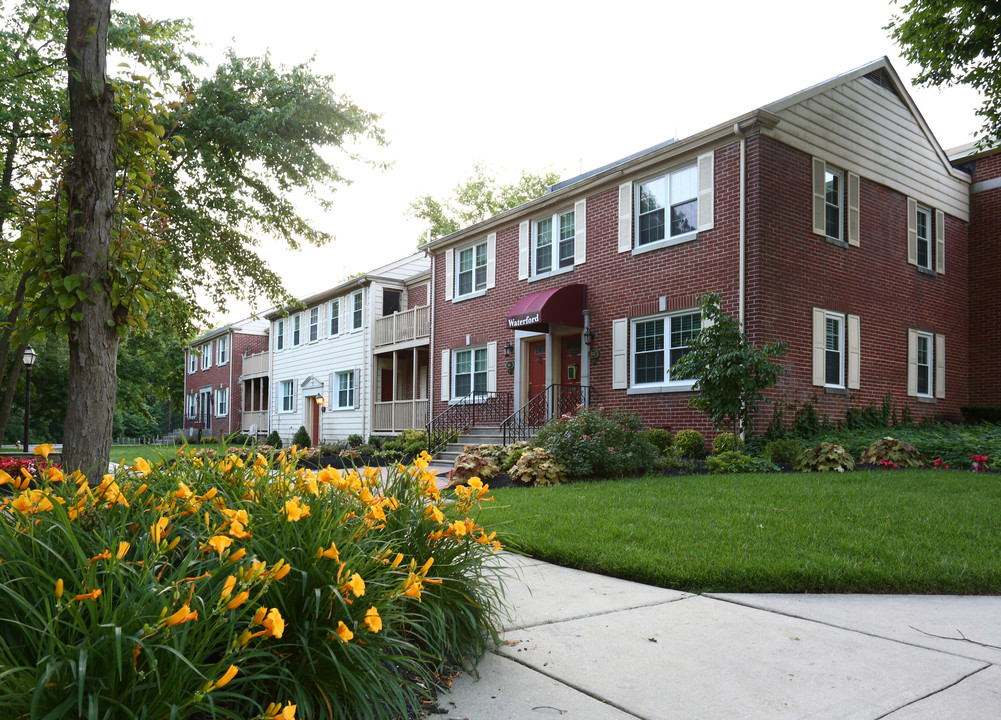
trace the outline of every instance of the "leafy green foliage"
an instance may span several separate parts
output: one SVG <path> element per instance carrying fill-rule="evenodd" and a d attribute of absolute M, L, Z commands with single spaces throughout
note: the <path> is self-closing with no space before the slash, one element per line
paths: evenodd
<path fill-rule="evenodd" d="M 501 462 L 501 470 L 507 473 L 518 460 L 525 451 L 529 449 L 529 442 L 522 441 L 508 445 L 504 448 L 505 454 Z"/>
<path fill-rule="evenodd" d="M 711 474 L 766 473 L 778 471 L 778 467 L 768 460 L 747 455 L 737 451 L 727 450 L 714 454 L 707 459 L 706 464 Z"/>
<path fill-rule="evenodd" d="M 871 443 L 860 456 L 860 463 L 874 464 L 884 461 L 892 463 L 898 467 L 908 467 L 913 468 L 922 467 L 926 464 L 925 457 L 912 444 L 890 437 L 883 437 Z"/>
<path fill-rule="evenodd" d="M 886 28 L 900 48 L 902 57 L 922 69 L 914 80 L 919 84 L 935 87 L 964 84 L 984 95 L 984 102 L 977 112 L 984 122 L 979 136 L 982 146 L 989 147 L 1001 141 L 1001 46 L 998 41 L 1001 30 L 1001 11 L 994 3 L 961 3 L 954 0 L 909 0 L 902 5 L 902 15 L 895 14 Z"/>
<path fill-rule="evenodd" d="M 738 320 L 722 312 L 719 293 L 710 293 L 699 297 L 703 327 L 690 343 L 689 349 L 672 367 L 671 372 L 674 377 L 695 378 L 699 392 L 689 398 L 688 405 L 706 413 L 717 429 L 726 427 L 735 434 L 742 428 L 750 433 L 752 419 L 763 396 L 762 391 L 776 383 L 784 368 L 770 361 L 784 354 L 787 344 L 780 342 L 758 347 L 752 344 L 741 329 Z"/>
<path fill-rule="evenodd" d="M 305 427 L 301 425 L 298 430 L 294 433 L 291 444 L 299 448 L 307 448 L 311 446 L 312 442 L 309 434 Z"/>
<path fill-rule="evenodd" d="M 669 430 L 661 428 L 648 428 L 642 431 L 644 436 L 654 447 L 659 455 L 663 456 L 669 451 L 672 443 L 672 437 Z"/>
<path fill-rule="evenodd" d="M 350 448 L 358 448 L 363 444 L 364 440 L 362 435 L 355 433 L 347 435 L 347 442 Z"/>
<path fill-rule="evenodd" d="M 705 437 L 699 432 L 693 429 L 685 429 L 678 432 L 675 436 L 673 442 L 673 451 L 677 458 L 691 459 L 702 458 L 706 456 L 706 448 Z"/>
<path fill-rule="evenodd" d="M 716 434 L 711 443 L 712 453 L 715 455 L 723 452 L 730 451 L 739 452 L 743 450 L 743 441 L 732 433 L 728 432 Z"/>
<path fill-rule="evenodd" d="M 808 472 L 819 472 L 834 471 L 841 472 L 853 470 L 855 465 L 854 459 L 848 451 L 840 445 L 829 443 L 822 443 L 804 450 L 799 465 L 799 469 Z"/>
<path fill-rule="evenodd" d="M 802 453 L 802 447 L 799 441 L 794 436 L 776 440 L 767 443 L 762 453 L 763 457 L 770 462 L 775 463 L 787 463 L 795 466 L 799 464 Z"/>
<path fill-rule="evenodd" d="M 984 422 L 993 423 L 1001 423 L 1001 406 L 962 406 L 960 409 L 963 415 L 965 421 L 969 424 L 976 424 Z"/>
<path fill-rule="evenodd" d="M 463 453 L 457 456 L 449 478 L 454 485 L 467 483 L 471 478 L 477 477 L 484 481 L 490 480 L 500 472 L 499 453 L 491 452 L 489 448 L 495 448 L 499 450 L 499 446 L 465 446 Z M 487 448 L 485 451 L 480 448 Z"/>
<path fill-rule="evenodd" d="M 559 484 L 566 481 L 567 477 L 566 466 L 550 453 L 540 448 L 529 448 L 522 451 L 517 460 L 509 471 L 509 477 L 514 482 L 539 486 Z"/>
<path fill-rule="evenodd" d="M 580 408 L 575 414 L 568 414 L 542 427 L 536 437 L 536 444 L 546 450 L 565 464 L 567 473 L 572 477 L 616 477 L 632 473 L 639 473 L 652 466 L 657 456 L 656 450 L 641 432 L 644 426 L 637 414 L 599 408 Z"/>
<path fill-rule="evenodd" d="M 450 198 L 439 201 L 426 194 L 410 203 L 409 214 L 428 223 L 432 239 L 439 238 L 545 194 L 549 186 L 560 181 L 559 173 L 552 171 L 536 174 L 523 171 L 515 183 L 498 185 L 497 181 L 482 164 L 477 163 L 470 178 L 456 185 Z M 426 237 L 422 236 L 419 242 L 424 244 Z"/>
<path fill-rule="evenodd" d="M 273 448 L 280 449 L 282 446 L 282 441 L 279 434 L 277 430 L 273 430 L 266 438 L 264 444 Z"/>

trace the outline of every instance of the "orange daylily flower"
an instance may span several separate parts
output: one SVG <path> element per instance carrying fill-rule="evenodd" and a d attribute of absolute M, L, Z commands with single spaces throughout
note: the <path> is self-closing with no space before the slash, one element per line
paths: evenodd
<path fill-rule="evenodd" d="M 216 551 L 221 559 L 224 552 L 233 542 L 232 538 L 222 535 L 215 535 L 207 541 L 207 545 Z"/>
<path fill-rule="evenodd" d="M 173 626 L 192 620 L 198 620 L 198 615 L 197 611 L 192 611 L 186 602 L 178 611 L 166 617 L 165 622 L 167 626 Z"/>
<path fill-rule="evenodd" d="M 53 445 L 48 443 L 36 446 L 33 454 L 47 459 L 48 455 L 53 449 Z"/>
<path fill-rule="evenodd" d="M 88 593 L 78 594 L 69 602 L 73 602 L 81 600 L 95 600 L 104 592 L 100 589 L 95 589 Z"/>
<path fill-rule="evenodd" d="M 236 665 L 231 665 L 227 670 L 220 678 L 220 679 L 214 682 L 207 683 L 204 689 L 204 692 L 209 692 L 212 690 L 222 687 L 232 680 L 238 672 L 238 669 Z"/>
<path fill-rule="evenodd" d="M 126 541 L 119 542 L 119 545 L 116 554 L 116 559 L 122 559 L 130 548 L 130 543 Z"/>
<path fill-rule="evenodd" d="M 57 599 L 61 599 L 63 595 L 64 591 L 64 580 L 61 578 L 59 578 L 56 583 L 55 590 L 55 595 Z"/>
<path fill-rule="evenodd" d="M 339 553 L 335 543 L 331 542 L 330 548 L 324 549 L 317 550 L 317 559 L 324 557 L 334 560 L 335 562 L 339 562 Z"/>
<path fill-rule="evenodd" d="M 134 463 L 129 470 L 138 471 L 143 479 L 151 475 L 152 469 L 148 462 L 143 457 L 134 457 Z"/>
<path fill-rule="evenodd" d="M 232 596 L 232 592 L 235 587 L 236 581 L 236 576 L 230 575 L 225 579 L 223 589 L 220 595 L 220 602 L 229 600 Z"/>
<path fill-rule="evenodd" d="M 372 633 L 377 633 L 382 629 L 383 625 L 382 620 L 376 607 L 372 605 L 366 612 L 363 622 Z"/>
<path fill-rule="evenodd" d="M 353 573 L 350 579 L 343 584 L 341 588 L 341 592 L 344 593 L 349 590 L 357 597 L 363 596 L 365 592 L 365 584 L 363 578 L 357 573 Z"/>
<path fill-rule="evenodd" d="M 230 610 L 234 609 L 244 603 L 249 597 L 249 591 L 242 591 L 226 604 L 226 608 Z"/>
<path fill-rule="evenodd" d="M 110 552 L 107 548 L 106 550 L 90 559 L 90 563 L 93 563 L 103 559 L 105 560 L 110 559 L 111 556 Z"/>
<path fill-rule="evenodd" d="M 354 637 L 354 633 L 347 627 L 343 621 L 339 621 L 338 627 L 336 628 L 335 632 L 342 641 L 346 643 L 350 641 Z"/>
<path fill-rule="evenodd" d="M 266 627 L 266 635 L 278 638 L 281 638 L 285 627 L 285 622 L 277 608 L 272 608 L 268 613 L 262 624 Z"/>
<path fill-rule="evenodd" d="M 270 703 L 265 713 L 266 720 L 295 720 L 295 714 L 297 706 L 290 703 L 287 704 L 285 708 L 281 708 L 280 704 L 276 703 Z"/>

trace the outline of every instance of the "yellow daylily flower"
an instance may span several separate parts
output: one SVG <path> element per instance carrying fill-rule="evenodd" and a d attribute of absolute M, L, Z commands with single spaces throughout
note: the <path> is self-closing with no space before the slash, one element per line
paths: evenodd
<path fill-rule="evenodd" d="M 207 540 L 207 545 L 216 551 L 221 559 L 224 552 L 233 542 L 232 538 L 222 535 L 216 535 Z"/>
<path fill-rule="evenodd" d="M 306 505 L 300 503 L 300 499 L 297 497 L 285 502 L 284 511 L 289 522 L 297 521 L 309 515 L 310 506 Z"/>
<path fill-rule="evenodd" d="M 59 578 L 56 583 L 55 590 L 55 595 L 57 599 L 61 599 L 63 595 L 64 591 L 64 580 L 61 578 Z"/>
<path fill-rule="evenodd" d="M 345 582 L 341 588 L 342 594 L 349 590 L 350 590 L 354 596 L 359 597 L 364 595 L 365 591 L 365 584 L 363 578 L 357 573 L 353 573 L 350 579 Z"/>
<path fill-rule="evenodd" d="M 249 591 L 242 591 L 226 604 L 226 608 L 230 610 L 234 609 L 242 604 L 249 598 Z"/>
<path fill-rule="evenodd" d="M 33 454 L 47 459 L 48 455 L 52 452 L 53 448 L 53 444 L 47 443 L 36 446 Z"/>
<path fill-rule="evenodd" d="M 198 619 L 198 615 L 197 611 L 192 611 L 186 602 L 178 611 L 166 617 L 165 622 L 166 626 L 174 626 L 189 621 Z"/>
<path fill-rule="evenodd" d="M 152 469 L 147 461 L 141 457 L 136 457 L 133 462 L 134 462 L 130 469 L 138 472 L 143 479 L 151 475 Z"/>
<path fill-rule="evenodd" d="M 268 613 L 262 624 L 266 627 L 266 635 L 281 638 L 285 627 L 285 622 L 277 608 L 272 608 Z"/>
<path fill-rule="evenodd" d="M 295 720 L 295 714 L 297 706 L 290 703 L 287 704 L 285 708 L 281 708 L 280 704 L 276 703 L 270 703 L 265 713 L 266 720 Z"/>
<path fill-rule="evenodd" d="M 372 605 L 366 612 L 363 622 L 372 633 L 377 633 L 382 629 L 383 625 L 382 620 L 376 607 Z"/>
<path fill-rule="evenodd" d="M 220 602 L 229 600 L 235 587 L 236 581 L 236 577 L 233 575 L 229 575 L 224 582 L 224 586 L 220 596 Z"/>
<path fill-rule="evenodd" d="M 339 562 L 339 552 L 334 542 L 331 542 L 330 547 L 326 549 L 321 549 L 317 551 L 317 559 L 324 557 L 334 560 L 335 562 Z"/>
<path fill-rule="evenodd" d="M 212 690 L 223 687 L 235 677 L 238 672 L 238 669 L 236 665 L 231 665 L 218 681 L 207 683 L 204 689 L 204 692 L 209 692 Z"/>
<path fill-rule="evenodd" d="M 339 621 L 338 627 L 336 628 L 335 632 L 342 641 L 346 643 L 350 641 L 354 637 L 354 633 L 347 627 L 343 621 Z"/>

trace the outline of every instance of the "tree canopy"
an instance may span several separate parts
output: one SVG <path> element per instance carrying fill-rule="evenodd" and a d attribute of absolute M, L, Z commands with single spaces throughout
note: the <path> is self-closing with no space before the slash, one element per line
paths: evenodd
<path fill-rule="evenodd" d="M 979 134 L 980 145 L 987 147 L 1001 143 L 1001 3 L 970 2 L 966 0 L 907 0 L 901 7 L 901 14 L 895 14 L 886 28 L 900 47 L 902 56 L 909 62 L 920 66 L 921 71 L 916 78 L 917 83 L 928 86 L 966 85 L 982 93 L 985 100 L 976 113 L 983 119 L 983 126 Z"/>
<path fill-rule="evenodd" d="M 455 186 L 450 197 L 438 200 L 427 194 L 412 201 L 409 207 L 409 215 L 427 222 L 431 239 L 445 236 L 464 227 L 486 219 L 503 211 L 515 207 L 544 194 L 550 186 L 560 181 L 559 172 L 550 170 L 540 173 L 522 172 L 518 180 L 508 184 L 498 184 L 496 177 L 482 164 L 477 163 L 471 176 Z M 423 234 L 418 243 L 423 244 L 427 238 Z"/>

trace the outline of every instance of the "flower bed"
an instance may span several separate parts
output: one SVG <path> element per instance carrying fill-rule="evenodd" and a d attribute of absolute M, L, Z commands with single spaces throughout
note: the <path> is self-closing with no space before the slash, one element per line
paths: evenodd
<path fill-rule="evenodd" d="M 498 612 L 499 593 L 486 560 L 500 545 L 474 519 L 487 487 L 456 488 L 454 500 L 443 502 L 425 458 L 391 469 L 385 482 L 374 469 L 312 471 L 298 467 L 295 455 L 205 458 L 182 453 L 172 464 L 152 468 L 143 460 L 96 485 L 49 469 L 35 485 L 3 501 L 0 544 L 0 703 L 14 717 L 277 718 L 403 718 L 419 709 L 422 690 L 451 661 L 475 661 L 484 651 Z"/>

